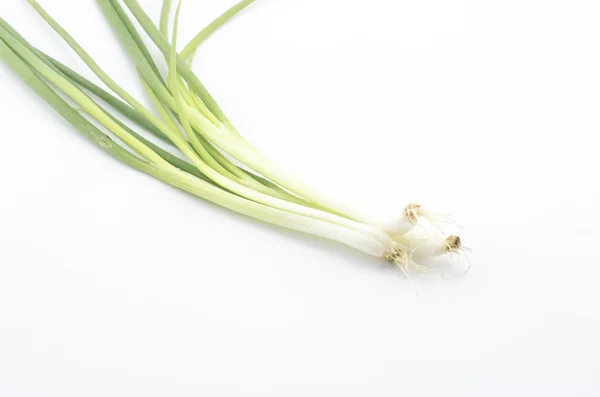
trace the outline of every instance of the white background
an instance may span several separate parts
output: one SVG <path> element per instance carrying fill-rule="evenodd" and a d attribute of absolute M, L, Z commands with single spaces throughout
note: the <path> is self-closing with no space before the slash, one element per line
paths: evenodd
<path fill-rule="evenodd" d="M 414 285 L 397 270 L 342 246 L 259 224 L 178 191 L 118 163 L 84 140 L 4 66 L 0 65 L 2 131 L 0 217 L 0 393 L 3 397 L 46 396 L 398 396 L 600 395 L 600 262 L 598 138 L 600 131 L 600 6 L 596 0 L 510 0 L 504 1 L 406 0 L 260 0 L 208 41 L 199 53 L 194 68 L 244 135 L 284 167 L 354 205 L 391 215 L 416 200 L 433 209 L 451 213 L 465 226 L 459 233 L 471 248 L 472 271 L 464 278 L 444 280 L 438 275 L 414 275 Z M 44 5 L 123 86 L 144 98 L 133 69 L 93 1 L 45 0 Z M 85 67 L 23 1 L 1 1 L 0 14 L 38 46 L 89 76 Z M 231 4 L 232 0 L 185 1 L 180 29 L 182 43 Z M 157 20 L 161 1 L 145 0 L 140 2 Z M 460 268 L 465 262 L 447 261 L 443 265 Z"/>

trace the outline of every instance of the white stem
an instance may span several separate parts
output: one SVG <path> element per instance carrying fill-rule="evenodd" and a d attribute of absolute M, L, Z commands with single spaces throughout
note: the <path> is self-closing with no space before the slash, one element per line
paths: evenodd
<path fill-rule="evenodd" d="M 418 222 L 418 217 L 419 213 L 420 205 L 416 204 L 408 204 L 404 209 L 401 214 L 391 221 L 386 220 L 377 224 L 383 229 L 383 230 L 392 235 L 403 235 L 413 230 Z"/>
<path fill-rule="evenodd" d="M 373 236 L 335 224 L 284 211 L 248 200 L 232 194 L 174 167 L 152 168 L 150 174 L 172 185 L 212 202 L 234 211 L 269 223 L 339 242 L 357 249 L 372 256 L 383 258 L 390 249 L 390 245 L 387 245 Z"/>
<path fill-rule="evenodd" d="M 407 247 L 412 253 L 413 257 L 420 259 L 440 256 L 447 253 L 458 252 L 461 248 L 461 239 L 457 236 L 450 236 L 446 238 L 434 235 L 428 235 L 420 231 L 414 231 L 400 236 L 396 236 L 396 241 Z"/>

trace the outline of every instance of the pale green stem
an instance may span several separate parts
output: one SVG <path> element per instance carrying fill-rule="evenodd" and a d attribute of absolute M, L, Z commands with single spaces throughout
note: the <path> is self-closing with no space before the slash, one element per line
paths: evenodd
<path fill-rule="evenodd" d="M 185 60 L 191 57 L 202 43 L 219 28 L 234 16 L 254 2 L 256 0 L 242 0 L 229 9 L 213 21 L 193 38 L 183 49 L 180 54 Z"/>
<path fill-rule="evenodd" d="M 161 11 L 160 22 L 160 29 L 161 33 L 167 37 L 168 37 L 169 16 L 171 3 L 171 0 L 163 0 L 163 3 Z"/>

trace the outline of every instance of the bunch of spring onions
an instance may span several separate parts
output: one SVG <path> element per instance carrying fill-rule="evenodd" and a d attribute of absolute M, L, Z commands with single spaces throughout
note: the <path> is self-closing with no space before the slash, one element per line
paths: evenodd
<path fill-rule="evenodd" d="M 416 259 L 462 251 L 460 238 L 455 236 L 443 237 L 439 233 L 423 232 L 434 228 L 420 228 L 424 221 L 430 225 L 435 224 L 436 215 L 425 211 L 418 204 L 408 204 L 395 220 L 382 224 L 316 191 L 280 168 L 264 156 L 239 134 L 190 67 L 192 59 L 199 45 L 217 29 L 255 0 L 242 0 L 201 31 L 178 53 L 177 48 L 178 20 L 182 2 L 177 6 L 171 34 L 169 28 L 170 0 L 164 0 L 159 25 L 155 24 L 136 0 L 97 0 L 97 4 L 135 65 L 141 82 L 154 107 L 154 111 L 145 107 L 113 80 L 63 28 L 34 0 L 27 0 L 36 11 L 87 65 L 112 93 L 93 83 L 31 45 L 5 21 L 0 18 L 0 55 L 31 88 L 79 131 L 106 152 L 127 165 L 181 189 L 234 211 L 272 224 L 336 241 L 396 264 L 406 273 L 410 266 L 426 270 Z M 161 72 L 129 15 L 133 16 L 162 54 L 168 69 L 166 76 Z M 182 156 L 175 156 L 145 138 L 141 130 L 161 138 L 163 142 L 176 148 Z M 121 121 L 124 117 L 134 123 L 137 132 Z"/>

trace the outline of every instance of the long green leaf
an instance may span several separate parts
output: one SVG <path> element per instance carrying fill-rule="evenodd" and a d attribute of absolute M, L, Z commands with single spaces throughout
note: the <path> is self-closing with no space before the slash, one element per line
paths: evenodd
<path fill-rule="evenodd" d="M 176 60 L 178 70 L 182 77 L 187 81 L 190 86 L 200 97 L 212 113 L 224 123 L 230 124 L 227 118 L 215 100 L 198 78 L 191 70 L 183 58 L 178 55 Z M 148 35 L 161 51 L 168 60 L 171 48 L 168 40 L 152 21 L 136 0 L 123 0 L 123 1 Z"/>
<path fill-rule="evenodd" d="M 165 83 L 161 76 L 160 72 L 154 60 L 150 54 L 148 49 L 144 43 L 141 37 L 133 25 L 127 26 L 129 34 L 135 42 L 137 46 L 141 52 L 143 56 L 154 73 L 164 86 Z M 114 9 L 121 19 L 128 19 L 124 11 L 121 7 L 120 7 Z"/>
<path fill-rule="evenodd" d="M 71 69 L 57 60 L 39 50 L 33 46 L 13 28 L 7 22 L 0 18 L 0 25 L 12 35 L 16 39 L 50 67 L 65 77 L 93 94 L 107 103 L 126 117 L 158 137 L 170 142 L 163 133 L 145 118 L 129 105 L 92 82 Z"/>
<path fill-rule="evenodd" d="M 14 71 L 18 73 L 22 80 L 30 87 L 45 101 L 51 106 L 67 121 L 72 125 L 84 136 L 95 144 L 104 151 L 124 163 L 136 169 L 144 171 L 151 167 L 148 163 L 142 160 L 121 147 L 108 136 L 90 122 L 46 84 L 29 66 L 26 62 L 11 49 L 3 39 L 0 39 L 0 56 Z"/>
<path fill-rule="evenodd" d="M 163 0 L 163 3 L 161 11 L 160 22 L 160 30 L 167 38 L 168 36 L 168 21 L 171 3 L 171 0 Z"/>
<path fill-rule="evenodd" d="M 184 59 L 190 58 L 200 45 L 219 28 L 237 14 L 256 1 L 257 0 L 242 0 L 229 9 L 213 21 L 195 36 L 183 49 L 180 54 Z"/>
<path fill-rule="evenodd" d="M 111 119 L 102 108 L 97 105 L 91 98 L 53 68 L 49 66 L 7 31 L 4 27 L 0 26 L 0 37 L 10 48 L 33 68 L 38 73 L 60 90 L 81 106 L 81 108 L 118 136 L 127 145 L 148 161 L 152 163 L 165 165 L 166 161 L 134 137 L 129 134 Z"/>

